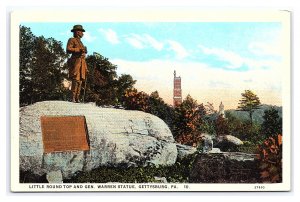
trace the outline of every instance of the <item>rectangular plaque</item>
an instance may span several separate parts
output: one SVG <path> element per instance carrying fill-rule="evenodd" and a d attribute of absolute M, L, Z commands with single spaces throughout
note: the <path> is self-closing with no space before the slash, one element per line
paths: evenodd
<path fill-rule="evenodd" d="M 56 152 L 85 150 L 89 150 L 89 146 L 87 138 L 88 138 L 85 117 L 83 116 L 41 116 L 41 122 L 42 134 L 44 150 L 45 153 Z"/>

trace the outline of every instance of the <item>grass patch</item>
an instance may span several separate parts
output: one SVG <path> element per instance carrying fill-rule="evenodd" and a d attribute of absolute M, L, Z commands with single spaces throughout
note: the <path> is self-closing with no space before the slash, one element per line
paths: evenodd
<path fill-rule="evenodd" d="M 91 171 L 87 172 L 78 172 L 73 178 L 63 181 L 66 183 L 105 183 L 109 182 L 130 183 L 153 183 L 158 182 L 154 177 L 165 177 L 168 183 L 184 183 L 189 182 L 189 177 L 192 166 L 196 156 L 196 154 L 194 154 L 182 159 L 177 161 L 174 165 L 170 166 L 159 166 L 137 167 L 128 167 L 130 168 L 122 167 L 100 167 Z"/>

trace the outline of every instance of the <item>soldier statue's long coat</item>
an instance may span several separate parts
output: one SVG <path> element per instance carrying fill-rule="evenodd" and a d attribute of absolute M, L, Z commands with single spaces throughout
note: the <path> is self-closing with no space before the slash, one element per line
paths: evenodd
<path fill-rule="evenodd" d="M 67 48 L 67 53 L 72 54 L 71 58 L 69 58 L 67 64 L 68 64 L 69 72 L 69 77 L 70 79 L 81 80 L 86 80 L 87 66 L 85 58 L 85 53 L 83 53 L 80 51 L 84 48 L 86 53 L 86 48 L 82 43 L 80 39 L 81 38 L 73 38 L 75 37 L 68 39 Z"/>

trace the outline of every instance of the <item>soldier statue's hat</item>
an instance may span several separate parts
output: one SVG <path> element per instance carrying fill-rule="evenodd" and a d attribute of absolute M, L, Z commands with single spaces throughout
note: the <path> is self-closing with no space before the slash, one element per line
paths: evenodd
<path fill-rule="evenodd" d="M 80 31 L 85 32 L 85 31 L 82 26 L 83 25 L 74 25 L 72 30 L 70 31 L 73 32 L 79 30 Z"/>

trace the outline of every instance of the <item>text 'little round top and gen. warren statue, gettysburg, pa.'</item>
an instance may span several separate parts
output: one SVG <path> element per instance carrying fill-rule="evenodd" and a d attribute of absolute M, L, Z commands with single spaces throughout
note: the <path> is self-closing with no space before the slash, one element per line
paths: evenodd
<path fill-rule="evenodd" d="M 140 111 L 98 107 L 92 103 L 78 103 L 84 100 L 86 79 L 88 71 L 85 59 L 87 49 L 80 40 L 85 30 L 81 25 L 75 25 L 72 30 L 74 37 L 68 40 L 67 51 L 71 56 L 68 61 L 69 73 L 69 79 L 71 80 L 72 102 L 60 101 L 45 101 L 26 106 L 20 108 L 20 135 L 19 133 L 20 172 L 29 172 L 38 176 L 45 175 L 49 183 L 60 183 L 74 176 L 78 171 L 88 172 L 101 166 L 116 167 L 120 166 L 131 167 L 162 166 L 173 166 L 177 160 L 199 151 L 194 147 L 176 143 L 172 134 L 166 123 L 156 116 Z M 203 154 L 223 154 L 222 158 L 232 159 L 236 161 L 245 161 L 254 162 L 254 155 L 248 155 L 223 153 L 218 149 L 213 147 L 212 137 L 207 134 L 202 134 L 203 144 Z M 174 71 L 174 105 L 180 104 L 182 99 L 181 84 L 181 78 L 176 76 Z M 240 139 L 226 134 L 217 141 L 226 141 L 236 145 L 244 144 Z M 221 102 L 219 114 L 224 117 L 224 107 Z M 195 169 L 190 175 L 198 175 L 199 170 Z M 203 159 L 206 161 L 208 157 Z"/>

